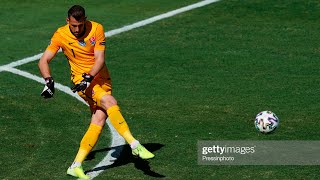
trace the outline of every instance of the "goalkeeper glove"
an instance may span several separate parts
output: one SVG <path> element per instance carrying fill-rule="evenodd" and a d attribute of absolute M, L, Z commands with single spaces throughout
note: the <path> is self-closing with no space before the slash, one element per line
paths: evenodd
<path fill-rule="evenodd" d="M 46 78 L 45 79 L 45 83 L 46 83 L 44 88 L 41 94 L 41 96 L 45 98 L 49 98 L 53 97 L 54 91 L 55 91 L 54 86 L 54 81 L 52 77 L 48 77 Z"/>
<path fill-rule="evenodd" d="M 85 91 L 87 88 L 88 87 L 90 86 L 90 82 L 93 80 L 94 76 L 89 75 L 91 74 L 83 73 L 82 77 L 84 78 L 81 82 L 77 84 L 73 87 L 71 89 L 74 93 L 80 91 Z"/>

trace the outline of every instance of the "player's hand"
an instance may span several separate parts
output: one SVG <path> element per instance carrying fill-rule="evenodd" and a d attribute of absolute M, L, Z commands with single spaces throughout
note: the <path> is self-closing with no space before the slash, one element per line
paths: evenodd
<path fill-rule="evenodd" d="M 81 82 L 77 84 L 73 87 L 71 89 L 74 93 L 80 91 L 84 91 L 88 88 L 86 87 L 89 87 L 92 80 L 93 80 L 94 76 L 90 76 L 92 75 L 85 73 L 81 76 L 84 78 Z"/>
<path fill-rule="evenodd" d="M 41 94 L 41 96 L 45 98 L 49 98 L 53 97 L 54 91 L 55 91 L 54 86 L 54 81 L 52 77 L 48 77 L 46 78 L 45 79 L 45 83 L 46 83 L 44 88 Z"/>

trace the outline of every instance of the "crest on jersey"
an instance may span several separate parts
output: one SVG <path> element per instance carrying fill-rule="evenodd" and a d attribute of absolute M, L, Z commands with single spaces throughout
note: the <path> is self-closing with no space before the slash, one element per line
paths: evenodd
<path fill-rule="evenodd" d="M 86 44 L 84 40 L 81 40 L 78 42 L 80 46 L 86 46 Z"/>
<path fill-rule="evenodd" d="M 90 44 L 93 45 L 95 44 L 96 40 L 94 36 L 92 36 L 89 40 Z"/>

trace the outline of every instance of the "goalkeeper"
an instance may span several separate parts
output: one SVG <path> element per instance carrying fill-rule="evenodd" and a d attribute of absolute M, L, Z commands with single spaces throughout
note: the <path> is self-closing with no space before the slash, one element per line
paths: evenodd
<path fill-rule="evenodd" d="M 67 169 L 67 174 L 73 176 L 83 179 L 89 179 L 89 176 L 85 174 L 82 168 L 82 163 L 97 142 L 106 121 L 106 118 L 109 117 L 111 123 L 120 135 L 125 139 L 132 149 L 132 154 L 143 159 L 149 159 L 155 156 L 141 145 L 132 135 L 126 122 L 121 113 L 116 100 L 111 94 L 112 89 L 110 76 L 107 68 L 105 64 L 105 38 L 103 26 L 96 22 L 87 20 L 84 8 L 78 5 L 73 5 L 68 11 L 68 15 L 66 20 L 67 24 L 57 29 L 51 39 L 50 43 L 39 61 L 38 65 L 42 76 L 45 80 L 46 85 L 41 95 L 45 98 L 53 97 L 54 93 L 54 80 L 51 75 L 50 71 L 49 64 L 60 48 L 61 48 L 69 62 L 71 70 L 71 79 L 74 84 L 72 91 L 77 93 L 89 104 L 92 114 L 91 122 L 80 143 L 80 147 L 72 165 Z"/>

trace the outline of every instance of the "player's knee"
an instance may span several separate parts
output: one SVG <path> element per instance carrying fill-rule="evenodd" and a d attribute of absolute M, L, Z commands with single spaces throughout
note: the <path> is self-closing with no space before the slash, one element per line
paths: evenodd
<path fill-rule="evenodd" d="M 105 122 L 106 118 L 96 117 L 92 117 L 91 122 L 92 123 L 100 126 L 104 126 L 105 124 Z"/>
<path fill-rule="evenodd" d="M 105 125 L 105 121 L 107 117 L 107 116 L 104 110 L 100 109 L 97 109 L 94 114 L 92 114 L 91 124 L 92 123 L 102 127 Z"/>
<path fill-rule="evenodd" d="M 113 106 L 117 105 L 117 102 L 115 98 L 111 95 L 107 94 L 108 95 L 104 95 L 101 99 L 101 106 L 106 110 Z"/>

